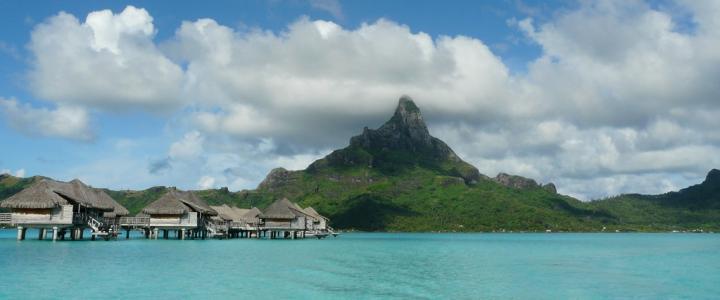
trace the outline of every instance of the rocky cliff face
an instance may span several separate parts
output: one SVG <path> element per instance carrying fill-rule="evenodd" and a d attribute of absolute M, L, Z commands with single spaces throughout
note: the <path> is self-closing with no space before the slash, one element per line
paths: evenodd
<path fill-rule="evenodd" d="M 520 176 L 515 175 L 511 175 L 504 173 L 500 173 L 492 180 L 502 185 L 512 188 L 518 189 L 522 189 L 541 188 L 546 190 L 552 193 L 557 193 L 556 186 L 552 183 L 550 183 L 543 185 L 538 184 L 535 180 L 528 178 Z"/>
<path fill-rule="evenodd" d="M 351 138 L 350 145 L 369 149 L 396 150 L 407 151 L 414 154 L 427 155 L 439 160 L 448 160 L 456 162 L 461 161 L 449 146 L 446 145 L 443 141 L 431 136 L 425 123 L 420 110 L 415 104 L 411 98 L 403 95 L 400 99 L 394 114 L 390 120 L 376 130 L 365 128 L 362 134 Z"/>
<path fill-rule="evenodd" d="M 276 168 L 271 170 L 264 180 L 259 184 L 258 189 L 270 191 L 274 191 L 278 187 L 289 184 L 293 183 L 296 179 L 297 171 L 289 171 L 283 168 Z"/>
<path fill-rule="evenodd" d="M 511 175 L 504 173 L 499 173 L 493 180 L 498 183 L 505 186 L 518 189 L 535 188 L 539 186 L 535 180 L 515 175 Z"/>

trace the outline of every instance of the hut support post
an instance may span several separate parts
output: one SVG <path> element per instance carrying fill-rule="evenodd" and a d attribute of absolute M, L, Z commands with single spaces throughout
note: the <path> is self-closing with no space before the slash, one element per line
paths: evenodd
<path fill-rule="evenodd" d="M 183 240 L 185 239 L 185 231 L 186 231 L 185 229 L 181 229 L 180 239 Z"/>
<path fill-rule="evenodd" d="M 84 232 L 84 228 L 78 228 L 79 235 L 79 239 L 82 240 L 83 238 Z"/>
<path fill-rule="evenodd" d="M 129 239 L 130 237 L 130 229 L 127 229 L 126 232 L 126 239 Z"/>
<path fill-rule="evenodd" d="M 53 239 L 51 240 L 56 241 L 58 237 L 58 228 L 56 227 L 51 228 L 53 229 Z"/>
<path fill-rule="evenodd" d="M 167 230 L 163 230 L 163 239 L 168 239 L 168 230 L 166 229 Z"/>
<path fill-rule="evenodd" d="M 44 240 L 46 236 L 46 229 L 44 228 L 40 228 L 38 234 L 38 239 L 40 240 Z"/>
<path fill-rule="evenodd" d="M 158 228 L 154 228 L 153 231 L 153 239 L 157 240 L 158 236 L 159 230 Z"/>
<path fill-rule="evenodd" d="M 26 228 L 22 227 L 23 226 L 18 226 L 17 240 L 24 240 L 25 238 Z"/>

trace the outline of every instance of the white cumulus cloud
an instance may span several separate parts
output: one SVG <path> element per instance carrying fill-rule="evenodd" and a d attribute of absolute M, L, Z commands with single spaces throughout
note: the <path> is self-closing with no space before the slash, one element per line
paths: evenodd
<path fill-rule="evenodd" d="M 28 46 L 33 56 L 29 77 L 32 90 L 39 97 L 60 103 L 91 106 L 107 109 L 140 109 L 161 110 L 169 107 L 176 108 L 182 105 L 182 86 L 184 78 L 182 69 L 159 51 L 153 40 L 155 32 L 151 17 L 146 10 L 129 6 L 121 12 L 115 15 L 110 10 L 91 12 L 83 23 L 72 15 L 62 12 L 46 20 L 35 27 Z"/>
<path fill-rule="evenodd" d="M 79 107 L 67 106 L 61 105 L 54 109 L 32 107 L 30 104 L 23 104 L 14 99 L 6 99 L 0 98 L 0 112 L 7 123 L 14 128 L 27 134 L 39 136 L 67 138 L 73 140 L 88 141 L 94 139 L 94 134 L 90 127 L 90 117 L 86 110 Z"/>

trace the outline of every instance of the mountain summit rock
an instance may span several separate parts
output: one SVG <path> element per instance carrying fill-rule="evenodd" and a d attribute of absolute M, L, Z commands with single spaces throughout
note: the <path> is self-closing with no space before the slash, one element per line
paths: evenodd
<path fill-rule="evenodd" d="M 712 169 L 707 175 L 705 180 L 702 184 L 715 185 L 720 186 L 720 170 L 716 169 Z"/>
<path fill-rule="evenodd" d="M 392 118 L 377 130 L 377 133 L 401 139 L 405 139 L 411 145 L 431 146 L 432 142 L 432 138 L 424 121 L 420 110 L 409 96 L 402 96 L 399 100 L 398 105 Z"/>
<path fill-rule="evenodd" d="M 460 177 L 468 184 L 473 184 L 486 177 L 480 174 L 476 168 L 460 159 L 450 147 L 441 140 L 431 136 L 419 108 L 409 96 L 402 96 L 399 100 L 393 116 L 387 122 L 377 129 L 368 129 L 366 126 L 361 134 L 350 139 L 350 145 L 344 149 L 336 150 L 325 158 L 317 161 L 308 168 L 309 172 L 325 168 L 367 167 L 376 169 L 387 174 L 394 174 L 410 168 L 419 167 L 437 171 L 443 175 Z"/>

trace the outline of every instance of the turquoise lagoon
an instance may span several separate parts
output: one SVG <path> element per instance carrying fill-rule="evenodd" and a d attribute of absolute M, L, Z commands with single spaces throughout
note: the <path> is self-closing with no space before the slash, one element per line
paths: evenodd
<path fill-rule="evenodd" d="M 220 299 L 242 299 L 329 298 L 362 299 L 386 298 L 471 299 L 720 299 L 720 234 L 576 233 L 520 234 L 350 233 L 324 240 L 196 240 L 192 241 L 131 239 L 112 241 L 36 241 L 34 232 L 28 232 L 28 240 L 16 242 L 14 230 L 0 230 L 0 298 L 7 299 L 131 299 L 209 298 Z"/>

